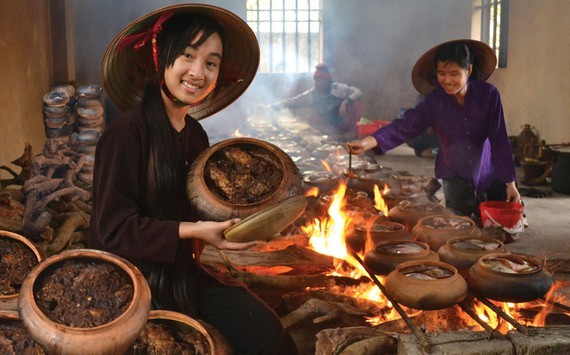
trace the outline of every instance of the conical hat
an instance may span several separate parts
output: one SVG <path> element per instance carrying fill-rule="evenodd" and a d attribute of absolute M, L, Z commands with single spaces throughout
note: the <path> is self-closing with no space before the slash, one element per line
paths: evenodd
<path fill-rule="evenodd" d="M 102 85 L 106 93 L 113 103 L 122 111 L 141 103 L 146 85 L 146 80 L 155 70 L 151 45 L 145 45 L 136 50 L 134 44 L 125 46 L 125 37 L 136 37 L 150 32 L 155 24 L 162 19 L 165 14 L 183 12 L 187 12 L 207 15 L 217 21 L 224 31 L 228 41 L 223 48 L 224 64 L 224 76 L 226 80 L 215 95 L 210 95 L 202 102 L 189 108 L 189 114 L 197 120 L 207 117 L 225 108 L 241 96 L 254 79 L 259 63 L 260 52 L 257 39 L 250 27 L 241 18 L 229 11 L 219 7 L 203 4 L 182 4 L 161 8 L 139 18 L 123 29 L 110 43 L 103 57 L 101 68 Z"/>
<path fill-rule="evenodd" d="M 462 42 L 467 45 L 473 57 L 473 70 L 470 78 L 486 81 L 491 75 L 496 67 L 497 59 L 493 49 L 483 42 L 469 39 L 459 39 L 442 43 L 430 49 L 421 56 L 416 63 L 412 71 L 412 82 L 416 90 L 421 94 L 425 96 L 435 89 L 438 85 L 435 60 L 436 54 L 441 46 L 451 43 Z"/>

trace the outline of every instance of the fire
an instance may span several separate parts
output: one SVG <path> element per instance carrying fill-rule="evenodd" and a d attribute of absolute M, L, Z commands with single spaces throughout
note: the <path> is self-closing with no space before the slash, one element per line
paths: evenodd
<path fill-rule="evenodd" d="M 313 222 L 301 228 L 309 238 L 309 244 L 312 249 L 322 254 L 332 256 L 335 260 L 335 270 L 332 275 L 359 278 L 363 275 L 369 276 L 361 265 L 354 259 L 345 242 L 346 232 L 351 223 L 350 211 L 345 211 L 345 196 L 347 188 L 346 182 L 341 179 L 338 188 L 333 194 L 326 216 L 321 219 L 315 218 Z M 515 304 L 506 302 L 493 302 L 498 308 L 524 326 L 544 326 L 547 314 L 551 312 L 553 308 L 548 301 L 557 287 L 568 287 L 568 281 L 564 286 L 558 280 L 546 297 L 547 302 L 537 300 L 532 302 Z M 384 311 L 376 317 L 367 319 L 368 323 L 374 325 L 401 318 L 398 313 L 376 285 L 370 282 L 343 289 L 342 293 L 355 298 L 367 299 L 377 302 L 383 307 Z M 473 305 L 476 315 L 492 328 L 504 333 L 515 328 L 514 326 L 478 300 L 474 298 Z M 375 208 L 387 215 L 388 209 L 379 187 L 374 185 L 374 196 Z M 466 313 L 462 313 L 458 316 L 470 327 L 480 330 L 480 325 Z M 539 310 L 533 319 L 524 316 L 525 310 Z M 319 196 L 318 187 L 307 191 L 305 196 Z M 422 312 L 417 310 L 407 309 L 409 318 Z M 386 184 L 382 193 L 390 192 Z M 378 277 L 379 281 L 383 283 L 383 278 Z M 327 166 L 326 161 L 322 164 Z M 564 312 L 569 316 L 569 312 Z"/>
<path fill-rule="evenodd" d="M 374 208 L 377 210 L 382 212 L 384 216 L 388 216 L 388 206 L 382 196 L 382 194 L 379 189 L 378 185 L 375 184 L 374 187 L 374 203 L 375 201 Z M 389 190 L 386 184 L 384 187 L 384 192 L 385 194 Z"/>
<path fill-rule="evenodd" d="M 319 188 L 317 187 L 311 187 L 306 191 L 304 195 L 307 197 L 317 197 L 319 194 Z"/>

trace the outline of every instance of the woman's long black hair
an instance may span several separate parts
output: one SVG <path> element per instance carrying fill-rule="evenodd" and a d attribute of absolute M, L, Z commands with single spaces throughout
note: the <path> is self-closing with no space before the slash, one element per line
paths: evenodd
<path fill-rule="evenodd" d="M 159 59 L 157 74 L 149 83 L 143 99 L 144 117 L 149 138 L 147 180 L 147 206 L 151 214 L 157 217 L 168 218 L 168 197 L 180 192 L 180 184 L 185 180 L 179 165 L 180 158 L 172 132 L 172 127 L 167 116 L 161 93 L 165 69 L 171 66 L 189 45 L 200 46 L 214 33 L 218 33 L 222 39 L 223 49 L 225 42 L 225 35 L 217 22 L 207 16 L 187 13 L 180 13 L 174 15 L 163 24 L 163 30 L 157 37 L 157 42 Z M 221 87 L 219 83 L 223 81 L 223 60 L 216 86 L 216 88 Z M 216 95 L 216 89 L 210 94 Z"/>

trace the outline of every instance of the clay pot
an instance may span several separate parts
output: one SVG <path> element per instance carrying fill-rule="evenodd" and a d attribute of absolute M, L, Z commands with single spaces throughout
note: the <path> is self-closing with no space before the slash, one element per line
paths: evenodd
<path fill-rule="evenodd" d="M 332 190 L 337 188 L 339 184 L 339 177 L 330 172 L 324 171 L 307 171 L 303 173 L 302 183 L 303 191 L 304 193 L 315 187 L 319 189 L 320 194 L 326 193 Z"/>
<path fill-rule="evenodd" d="M 469 269 L 467 278 L 470 290 L 474 295 L 487 298 L 496 301 L 516 303 L 533 301 L 543 296 L 549 291 L 553 284 L 553 275 L 536 260 L 530 257 L 519 254 L 497 253 L 487 255 L 482 257 Z M 492 267 L 493 263 L 498 258 L 502 258 L 502 260 L 509 260 L 518 265 L 522 263 L 526 263 L 533 266 L 531 270 L 518 272 L 514 273 L 508 269 L 502 269 L 502 263 L 498 264 L 500 268 Z"/>
<path fill-rule="evenodd" d="M 356 210 L 346 211 L 347 224 L 345 228 L 345 239 L 347 246 L 351 251 L 360 252 L 364 252 L 368 240 L 366 231 L 357 230 L 357 226 L 360 230 L 366 227 L 359 227 L 365 225 L 369 225 L 380 221 L 389 222 L 389 219 L 381 212 L 373 210 L 368 210 L 362 211 Z"/>
<path fill-rule="evenodd" d="M 372 246 L 380 242 L 386 241 L 403 240 L 411 240 L 412 238 L 411 234 L 406 231 L 404 225 L 395 222 L 383 220 L 377 220 L 373 221 L 365 221 L 356 225 L 355 230 L 358 235 L 366 240 L 368 236 Z"/>
<path fill-rule="evenodd" d="M 366 192 L 347 189 L 343 198 L 344 205 L 343 207 L 343 211 L 348 212 L 353 211 L 368 212 L 370 213 L 374 211 L 374 203 Z M 327 216 L 329 208 L 337 191 L 336 190 L 323 194 L 322 193 L 316 201 L 315 200 L 314 208 L 318 215 L 323 216 Z"/>
<path fill-rule="evenodd" d="M 402 201 L 402 202 L 390 209 L 388 213 L 388 216 L 392 221 L 400 223 L 405 226 L 407 231 L 411 232 L 419 220 L 428 216 L 437 215 L 452 214 L 452 212 L 448 210 L 443 206 L 432 202 L 426 203 L 416 203 L 409 201 Z"/>
<path fill-rule="evenodd" d="M 126 260 L 110 253 L 98 250 L 82 249 L 63 251 L 46 259 L 37 266 L 26 278 L 21 288 L 18 307 L 20 317 L 35 341 L 39 343 L 50 353 L 100 353 L 124 353 L 136 339 L 145 326 L 150 309 L 150 302 L 151 296 L 150 289 L 143 275 L 136 267 Z M 133 298 L 130 304 L 122 314 L 108 323 L 90 328 L 71 327 L 53 321 L 41 311 L 35 299 L 35 290 L 42 278 L 51 271 L 60 267 L 67 261 L 74 260 L 85 260 L 89 259 L 104 263 L 111 263 L 127 275 L 133 285 Z"/>
<path fill-rule="evenodd" d="M 18 243 L 31 251 L 34 255 L 38 263 L 45 259 L 45 254 L 43 250 L 39 248 L 32 242 L 28 239 L 21 235 L 14 233 L 8 231 L 0 230 L 0 239 L 5 239 L 14 242 Z M 16 311 L 18 306 L 18 302 L 19 292 L 5 295 L 0 294 L 0 310 L 11 310 Z M 0 275 L 1 279 L 7 275 Z M 26 275 L 22 275 L 22 279 Z"/>
<path fill-rule="evenodd" d="M 489 254 L 506 252 L 502 242 L 496 239 L 478 236 L 479 237 L 463 237 L 453 238 L 447 241 L 438 251 L 438 253 L 440 260 L 456 267 L 460 273 L 465 276 L 471 266 L 475 264 L 481 257 Z M 484 245 L 487 249 L 480 246 Z"/>
<path fill-rule="evenodd" d="M 167 310 L 151 310 L 148 317 L 147 323 L 158 323 L 166 325 L 172 331 L 188 330 L 192 332 L 198 332 L 201 336 L 195 335 L 191 338 L 195 339 L 202 338 L 203 342 L 196 345 L 196 354 L 231 354 L 231 348 L 226 339 L 218 332 L 212 329 L 210 325 L 204 324 L 193 318 L 181 313 Z M 137 351 L 135 342 L 127 354 L 140 354 L 141 352 Z"/>
<path fill-rule="evenodd" d="M 243 218 L 274 205 L 290 197 L 298 195 L 302 192 L 300 173 L 292 159 L 278 147 L 270 143 L 252 138 L 241 137 L 224 140 L 212 146 L 201 153 L 193 163 L 187 176 L 187 181 L 186 185 L 188 197 L 192 206 L 200 219 L 205 220 L 224 221 L 236 217 Z M 260 150 L 270 157 L 283 173 L 282 181 L 276 190 L 264 200 L 246 204 L 239 204 L 229 203 L 222 198 L 207 185 L 204 174 L 206 165 L 210 158 L 217 152 L 228 147 L 240 148 L 245 150 L 252 149 Z"/>
<path fill-rule="evenodd" d="M 458 237 L 479 236 L 481 232 L 472 219 L 466 217 L 450 215 L 435 215 L 422 218 L 412 230 L 413 239 L 427 243 L 433 251 L 437 251 L 445 244 L 447 240 Z"/>
<path fill-rule="evenodd" d="M 388 191 L 381 191 L 381 195 L 388 208 L 391 209 L 403 201 L 408 201 L 425 203 L 430 202 L 426 195 L 425 191 L 412 190 L 404 188 L 399 189 L 391 189 Z"/>
<path fill-rule="evenodd" d="M 364 262 L 368 269 L 378 275 L 387 275 L 393 271 L 398 264 L 411 261 L 438 261 L 439 257 L 436 253 L 430 250 L 428 245 L 424 243 L 407 240 L 392 240 L 377 243 L 373 249 L 365 253 Z"/>
<path fill-rule="evenodd" d="M 464 278 L 458 273 L 456 268 L 451 265 L 437 261 L 411 261 L 400 264 L 387 276 L 385 285 L 387 294 L 397 302 L 407 307 L 422 310 L 436 310 L 451 307 L 464 299 L 468 290 L 467 284 Z M 425 269 L 440 270 L 440 278 L 420 279 L 415 277 L 420 271 Z"/>
<path fill-rule="evenodd" d="M 7 310 L 0 310 L 0 325 L 5 329 L 10 329 L 0 336 L 1 341 L 0 344 L 0 353 L 5 354 L 32 354 L 37 355 L 46 354 L 45 350 L 37 343 L 32 339 L 28 331 L 23 326 L 17 311 Z M 3 329 L 0 328 L 0 333 L 3 333 Z"/>

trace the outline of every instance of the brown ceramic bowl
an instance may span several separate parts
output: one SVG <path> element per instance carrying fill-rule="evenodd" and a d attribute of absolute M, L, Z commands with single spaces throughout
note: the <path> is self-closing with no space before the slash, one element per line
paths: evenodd
<path fill-rule="evenodd" d="M 375 245 L 381 242 L 390 241 L 407 240 L 411 240 L 412 238 L 411 234 L 406 231 L 404 225 L 395 222 L 383 220 L 377 220 L 372 222 L 365 221 L 364 223 L 360 223 L 355 226 L 355 230 L 358 235 L 365 240 L 369 238 L 371 245 Z"/>
<path fill-rule="evenodd" d="M 452 214 L 449 210 L 446 210 L 444 206 L 432 202 L 424 203 L 415 203 L 411 201 L 402 201 L 402 202 L 390 209 L 387 216 L 393 221 L 403 224 L 408 232 L 411 232 L 419 220 L 425 217 L 433 215 Z"/>
<path fill-rule="evenodd" d="M 456 268 L 451 265 L 437 261 L 410 261 L 398 265 L 386 278 L 386 291 L 393 300 L 407 307 L 422 310 L 435 310 L 447 308 L 452 306 L 463 300 L 467 294 L 468 289 L 467 284 L 463 277 L 458 273 Z M 429 275 L 437 275 L 434 277 Z"/>

